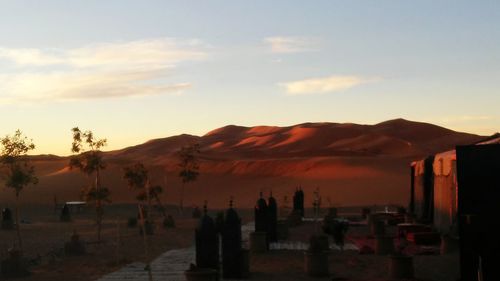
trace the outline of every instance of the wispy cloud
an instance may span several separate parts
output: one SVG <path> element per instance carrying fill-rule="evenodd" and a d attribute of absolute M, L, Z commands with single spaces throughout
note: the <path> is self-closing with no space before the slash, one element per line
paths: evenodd
<path fill-rule="evenodd" d="M 24 49 L 0 48 L 0 60 L 4 60 L 16 66 L 7 73 L 0 73 L 0 102 L 5 103 L 24 102 L 57 101 L 155 95 L 171 93 L 179 93 L 192 85 L 188 81 L 174 82 L 169 81 L 179 63 L 204 59 L 207 55 L 201 42 L 194 40 L 179 40 L 167 38 L 126 42 L 104 43 L 90 45 L 72 49 Z"/>
<path fill-rule="evenodd" d="M 302 95 L 317 94 L 340 91 L 349 89 L 358 85 L 378 80 L 379 79 L 373 78 L 365 78 L 357 76 L 340 76 L 332 75 L 334 76 L 307 79 L 282 83 L 279 83 L 278 85 L 285 88 L 287 95 Z"/>
<path fill-rule="evenodd" d="M 287 54 L 305 52 L 317 50 L 318 46 L 317 40 L 312 38 L 298 37 L 282 37 L 276 36 L 278 37 L 269 37 L 264 39 L 264 42 L 268 45 L 272 53 Z"/>

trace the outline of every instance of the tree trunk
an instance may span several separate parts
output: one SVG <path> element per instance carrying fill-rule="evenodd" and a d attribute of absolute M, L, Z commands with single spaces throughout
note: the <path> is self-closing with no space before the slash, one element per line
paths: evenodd
<path fill-rule="evenodd" d="M 102 213 L 102 208 L 101 204 L 102 204 L 99 191 L 100 185 L 100 176 L 99 169 L 96 170 L 95 188 L 97 197 L 96 200 L 96 216 L 97 230 L 97 234 L 98 242 L 102 242 L 101 241 L 102 218 L 103 214 Z"/>
<path fill-rule="evenodd" d="M 160 199 L 158 194 L 155 194 L 154 196 L 156 201 L 159 206 L 161 212 L 164 218 L 166 218 L 167 217 L 164 206 L 163 205 Z"/>
<path fill-rule="evenodd" d="M 16 191 L 16 199 L 15 214 L 16 230 L 19 244 L 19 248 L 22 253 L 23 247 L 22 240 L 20 231 L 19 214 L 19 193 L 20 192 Z"/>
<path fill-rule="evenodd" d="M 182 215 L 183 209 L 184 193 L 184 189 L 185 185 L 184 180 L 181 187 L 180 201 L 179 204 L 179 210 Z"/>
<path fill-rule="evenodd" d="M 147 180 L 146 185 L 146 192 L 148 207 L 146 218 L 147 222 L 150 223 L 151 223 L 150 217 L 151 215 L 151 203 L 150 188 L 150 184 L 149 180 Z"/>
<path fill-rule="evenodd" d="M 139 203 L 138 208 L 140 221 L 141 223 L 144 248 L 146 263 L 146 268 L 145 268 L 148 272 L 148 279 L 149 281 L 153 281 L 153 278 L 151 268 L 149 253 L 149 245 L 148 240 L 146 237 L 146 219 L 143 212 L 143 208 Z"/>

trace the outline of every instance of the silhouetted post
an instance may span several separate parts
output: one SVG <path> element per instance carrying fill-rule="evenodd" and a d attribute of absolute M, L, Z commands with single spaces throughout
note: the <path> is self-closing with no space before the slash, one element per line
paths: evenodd
<path fill-rule="evenodd" d="M 277 242 L 277 231 L 278 211 L 278 207 L 276 199 L 272 196 L 272 191 L 268 200 L 268 225 L 267 232 L 268 242 Z"/>
<path fill-rule="evenodd" d="M 296 226 L 301 224 L 302 223 L 303 213 L 305 213 L 301 209 L 301 193 L 299 192 L 299 188 L 296 188 L 295 192 L 293 196 L 293 205 L 292 212 L 289 214 L 287 219 L 289 224 L 292 226 Z M 303 208 L 303 204 L 302 202 L 302 206 Z"/>
<path fill-rule="evenodd" d="M 241 278 L 243 274 L 242 269 L 243 268 L 242 261 L 242 249 L 241 244 L 242 240 L 241 227 L 241 220 L 238 214 L 233 208 L 233 203 L 231 199 L 229 208 L 226 212 L 222 233 L 222 250 L 223 278 Z"/>
<path fill-rule="evenodd" d="M 198 268 L 210 268 L 219 271 L 219 241 L 214 220 L 207 214 L 207 203 L 205 202 L 203 214 L 195 231 L 196 249 L 196 264 Z"/>
<path fill-rule="evenodd" d="M 4 208 L 2 211 L 2 217 L 1 228 L 5 230 L 9 230 L 14 228 L 14 222 L 12 214 L 12 211 L 8 208 Z"/>
<path fill-rule="evenodd" d="M 258 199 L 254 208 L 255 230 L 257 232 L 266 232 L 267 230 L 268 218 L 268 207 L 266 201 L 264 200 L 262 192 L 260 192 L 260 198 Z"/>
<path fill-rule="evenodd" d="M 293 210 L 291 211 L 295 212 L 299 210 L 299 194 L 298 189 L 297 187 L 293 196 Z"/>
<path fill-rule="evenodd" d="M 260 192 L 260 197 L 257 201 L 254 210 L 255 231 L 250 234 L 250 250 L 253 252 L 264 252 L 268 250 L 268 232 L 267 234 L 269 224 L 268 223 L 268 207 L 266 201 L 264 200 L 262 192 Z"/>
<path fill-rule="evenodd" d="M 304 193 L 302 189 L 300 188 L 298 193 L 299 197 L 298 204 L 298 208 L 301 213 L 302 218 L 303 217 L 305 216 L 304 207 Z"/>
<path fill-rule="evenodd" d="M 294 212 L 299 212 L 302 218 L 303 216 L 304 218 L 304 193 L 300 187 L 296 190 L 293 199 L 294 204 L 293 209 Z"/>

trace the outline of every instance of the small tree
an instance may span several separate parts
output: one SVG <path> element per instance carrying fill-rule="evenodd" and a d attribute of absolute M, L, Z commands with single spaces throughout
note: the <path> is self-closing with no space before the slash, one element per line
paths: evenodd
<path fill-rule="evenodd" d="M 138 163 L 124 168 L 124 179 L 126 179 L 130 188 L 134 190 L 138 191 L 136 198 L 139 201 L 147 201 L 148 205 L 148 215 L 151 208 L 151 199 L 154 198 L 158 205 L 161 211 L 164 218 L 168 217 L 167 216 L 164 207 L 160 199 L 159 195 L 163 192 L 163 188 L 159 185 L 151 186 L 149 178 L 149 172 L 142 163 Z"/>
<path fill-rule="evenodd" d="M 149 218 L 151 210 L 151 203 L 150 194 L 151 193 L 147 192 L 149 188 L 149 184 L 148 171 L 142 163 L 136 163 L 136 164 L 124 168 L 124 179 L 126 179 L 130 188 L 134 190 L 137 190 L 145 194 L 145 196 L 140 198 L 137 196 L 137 200 L 142 201 L 147 201 L 148 208 L 147 211 L 147 217 L 146 219 L 149 223 Z"/>
<path fill-rule="evenodd" d="M 183 146 L 178 153 L 180 161 L 178 165 L 180 168 L 179 176 L 182 181 L 182 183 L 179 206 L 181 212 L 183 210 L 184 194 L 184 190 L 185 184 L 196 180 L 199 174 L 198 155 L 200 152 L 198 143 L 194 143 L 194 144 Z"/>
<path fill-rule="evenodd" d="M 99 150 L 108 143 L 106 139 L 96 139 L 91 131 L 82 132 L 78 127 L 72 129 L 73 136 L 72 149 L 71 149 L 74 154 L 70 159 L 70 168 L 77 168 L 88 177 L 89 181 L 88 186 L 82 189 L 82 195 L 85 201 L 94 203 L 96 210 L 97 235 L 98 241 L 101 241 L 101 234 L 103 214 L 103 202 L 110 203 L 110 190 L 101 186 L 101 177 L 100 172 L 106 167 L 102 157 L 102 152 Z M 94 174 L 95 178 L 91 178 Z"/>
<path fill-rule="evenodd" d="M 164 218 L 167 218 L 167 215 L 165 211 L 165 206 L 164 208 L 162 201 L 161 203 L 160 195 L 163 191 L 163 187 L 159 185 L 155 185 L 151 186 L 151 184 L 148 188 L 149 191 L 149 195 L 150 201 L 152 197 L 156 201 L 159 208 Z M 144 201 L 148 199 L 147 194 L 145 190 L 137 194 L 136 199 L 142 201 Z"/>
<path fill-rule="evenodd" d="M 16 199 L 15 210 L 15 218 L 18 241 L 20 250 L 22 251 L 22 240 L 20 232 L 19 215 L 19 196 L 21 191 L 30 184 L 37 184 L 38 180 L 35 174 L 34 167 L 29 164 L 27 153 L 36 148 L 32 141 L 22 134 L 21 130 L 17 130 L 12 137 L 8 135 L 1 139 L 2 149 L 0 157 L 0 161 L 3 166 L 2 172 L 5 182 L 5 186 L 14 190 Z"/>

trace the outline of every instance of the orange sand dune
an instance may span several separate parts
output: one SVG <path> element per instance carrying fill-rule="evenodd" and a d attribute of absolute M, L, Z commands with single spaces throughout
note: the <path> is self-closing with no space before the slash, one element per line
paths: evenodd
<path fill-rule="evenodd" d="M 248 130 L 247 131 L 248 134 L 263 135 L 275 133 L 281 130 L 282 130 L 282 128 L 274 126 L 256 126 L 254 127 L 253 127 Z"/>
<path fill-rule="evenodd" d="M 248 127 L 230 125 L 212 131 L 203 136 L 182 135 L 148 141 L 143 144 L 104 153 L 107 167 L 102 173 L 104 185 L 111 189 L 113 202 L 134 202 L 134 193 L 127 188 L 126 182 L 122 179 L 124 166 L 141 160 L 149 169 L 152 183 L 164 185 L 163 202 L 177 204 L 182 184 L 178 176 L 176 152 L 184 145 L 195 142 L 201 143 L 200 176 L 197 181 L 186 185 L 186 203 L 199 205 L 207 198 L 215 208 L 226 206 L 230 197 L 234 197 L 237 205 L 248 207 L 252 206 L 260 190 L 273 191 L 277 198 L 290 197 L 297 185 L 302 185 L 306 193 L 306 198 L 311 198 L 313 190 L 319 188 L 322 196 L 331 198 L 337 205 L 378 204 L 394 203 L 406 204 L 408 197 L 408 166 L 411 160 L 452 148 L 458 144 L 465 144 L 477 141 L 483 137 L 454 131 L 434 125 L 398 119 L 372 125 L 325 123 L 307 123 L 285 127 L 260 126 Z M 27 187 L 21 196 L 23 203 L 52 203 L 56 195 L 59 201 L 78 200 L 81 188 L 89 182 L 80 172 L 68 169 L 68 158 L 44 155 L 32 157 L 40 183 L 33 187 Z M 13 192 L 4 188 L 0 190 L 0 204 L 10 204 L 13 199 Z"/>

